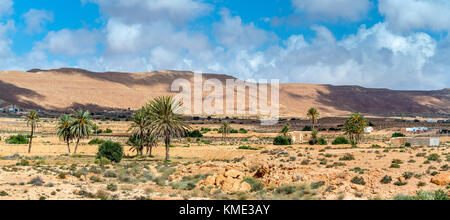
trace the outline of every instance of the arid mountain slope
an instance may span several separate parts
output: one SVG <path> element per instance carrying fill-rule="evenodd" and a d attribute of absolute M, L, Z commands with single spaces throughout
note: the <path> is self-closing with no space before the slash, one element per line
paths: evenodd
<path fill-rule="evenodd" d="M 37 70 L 32 70 L 28 72 L 14 71 L 0 71 L 0 106 L 6 106 L 10 104 L 14 104 L 23 108 L 36 108 L 48 110 L 65 111 L 83 106 L 95 111 L 110 109 L 137 109 L 150 99 L 157 96 L 171 94 L 170 87 L 173 81 L 180 78 L 184 78 L 192 81 L 194 73 L 184 71 L 156 71 L 145 73 L 123 73 L 113 72 L 99 73 L 76 69 L 60 69 L 47 71 Z M 409 113 L 418 114 L 450 114 L 450 89 L 435 91 L 395 91 L 384 89 L 370 89 L 354 86 L 342 86 L 299 84 L 280 84 L 280 95 L 281 115 L 302 117 L 308 108 L 317 106 L 324 116 L 337 116 L 347 114 L 353 111 L 358 111 L 370 114 Z M 205 74 L 205 78 L 215 78 L 223 81 L 234 78 L 223 75 Z"/>

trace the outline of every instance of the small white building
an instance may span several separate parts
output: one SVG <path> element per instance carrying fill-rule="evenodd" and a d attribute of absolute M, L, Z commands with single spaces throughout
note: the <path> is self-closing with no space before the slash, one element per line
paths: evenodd
<path fill-rule="evenodd" d="M 367 127 L 365 128 L 364 129 L 364 133 L 366 134 L 370 134 L 374 131 L 373 127 Z"/>
<path fill-rule="evenodd" d="M 440 138 L 436 137 L 437 138 L 430 138 L 430 142 L 429 146 L 434 147 L 439 147 L 440 145 Z"/>

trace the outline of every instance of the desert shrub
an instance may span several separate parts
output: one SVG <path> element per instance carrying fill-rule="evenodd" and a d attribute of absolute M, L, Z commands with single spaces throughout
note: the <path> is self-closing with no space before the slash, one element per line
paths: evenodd
<path fill-rule="evenodd" d="M 46 183 L 41 179 L 42 178 L 38 176 L 34 178 L 29 181 L 28 184 L 30 184 L 34 186 L 42 186 Z"/>
<path fill-rule="evenodd" d="M 246 150 L 260 150 L 263 148 L 259 147 L 255 148 L 256 147 L 246 146 L 241 146 L 237 149 Z"/>
<path fill-rule="evenodd" d="M 110 191 L 114 192 L 118 190 L 118 188 L 116 184 L 112 183 L 110 184 L 108 184 L 106 189 L 109 191 Z"/>
<path fill-rule="evenodd" d="M 275 138 L 273 144 L 276 145 L 291 145 L 291 139 L 287 138 L 283 136 L 279 136 Z"/>
<path fill-rule="evenodd" d="M 107 178 L 117 178 L 117 176 L 116 172 L 115 172 L 111 170 L 107 170 L 104 174 L 104 177 Z"/>
<path fill-rule="evenodd" d="M 166 184 L 166 182 L 169 176 L 176 172 L 176 169 L 164 166 L 164 167 L 158 169 L 159 172 L 162 172 L 161 176 L 158 177 L 153 179 L 153 180 L 157 185 L 161 186 L 165 186 Z"/>
<path fill-rule="evenodd" d="M 211 131 L 211 129 L 209 128 L 202 127 L 201 129 L 201 133 L 205 134 Z"/>
<path fill-rule="evenodd" d="M 407 180 L 412 178 L 414 175 L 414 173 L 410 172 L 405 172 L 404 174 L 403 172 L 403 177 Z"/>
<path fill-rule="evenodd" d="M 24 136 L 19 134 L 20 135 L 14 135 L 10 136 L 6 139 L 6 143 L 9 144 L 17 144 L 15 145 L 24 144 L 29 144 L 29 140 Z"/>
<path fill-rule="evenodd" d="M 437 154 L 432 154 L 430 155 L 426 158 L 430 161 L 438 161 L 440 158 L 441 157 Z"/>
<path fill-rule="evenodd" d="M 366 183 L 363 177 L 361 177 L 355 176 L 351 181 L 352 183 L 360 185 L 365 185 Z"/>
<path fill-rule="evenodd" d="M 240 128 L 239 131 L 239 133 L 244 134 L 248 133 L 249 132 L 245 129 L 244 128 Z"/>
<path fill-rule="evenodd" d="M 426 183 L 422 181 L 418 183 L 417 186 L 420 187 L 426 186 Z"/>
<path fill-rule="evenodd" d="M 258 180 L 252 177 L 246 177 L 243 179 L 243 183 L 244 182 L 248 183 L 251 187 L 251 192 L 256 192 L 260 191 L 264 189 L 264 184 Z"/>
<path fill-rule="evenodd" d="M 30 164 L 31 163 L 27 160 L 23 159 L 21 159 L 20 163 L 17 165 L 24 166 L 29 166 Z"/>
<path fill-rule="evenodd" d="M 311 188 L 314 189 L 318 189 L 325 185 L 325 182 L 323 181 L 318 181 L 320 182 L 315 182 L 311 184 Z"/>
<path fill-rule="evenodd" d="M 392 136 L 392 138 L 401 137 L 405 137 L 407 136 L 401 133 L 396 132 L 398 133 L 393 133 Z"/>
<path fill-rule="evenodd" d="M 344 137 L 338 137 L 331 143 L 334 145 L 339 145 L 350 144 L 350 142 Z"/>
<path fill-rule="evenodd" d="M 239 133 L 239 131 L 235 129 L 232 129 L 230 132 L 230 133 L 235 134 Z"/>
<path fill-rule="evenodd" d="M 354 156 L 351 154 L 348 153 L 346 154 L 339 159 L 339 160 L 344 161 L 346 161 L 355 160 Z"/>
<path fill-rule="evenodd" d="M 291 199 L 295 200 L 306 199 L 313 199 L 312 195 L 313 197 L 317 193 L 312 190 L 311 189 L 309 185 L 306 185 L 302 184 L 300 185 L 286 185 L 275 189 L 275 194 L 274 192 L 275 199 Z"/>
<path fill-rule="evenodd" d="M 304 131 L 312 131 L 312 128 L 310 126 L 306 126 L 301 130 Z"/>
<path fill-rule="evenodd" d="M 201 131 L 197 130 L 191 130 L 193 131 L 188 131 L 187 133 L 187 137 L 196 138 L 203 137 L 203 133 L 202 135 Z"/>
<path fill-rule="evenodd" d="M 119 163 L 122 160 L 123 156 L 123 147 L 120 143 L 111 141 L 107 141 L 99 145 L 98 153 L 97 154 L 97 159 L 99 159 L 103 157 L 108 159 L 113 162 Z"/>
<path fill-rule="evenodd" d="M 400 168 L 400 165 L 396 163 L 392 163 L 390 167 L 391 168 Z"/>
<path fill-rule="evenodd" d="M 411 147 L 412 146 L 411 143 L 407 142 L 405 143 L 405 147 Z"/>
<path fill-rule="evenodd" d="M 104 141 L 105 143 L 105 140 L 97 138 L 93 139 L 87 143 L 90 145 L 98 145 L 103 143 Z"/>
<path fill-rule="evenodd" d="M 101 178 L 95 175 L 94 175 L 90 177 L 90 180 L 95 183 L 101 182 L 102 181 Z"/>
<path fill-rule="evenodd" d="M 107 159 L 109 158 L 104 157 L 100 157 L 100 158 L 95 159 L 95 164 L 102 165 L 107 165 L 111 164 L 111 160 Z"/>
<path fill-rule="evenodd" d="M 58 178 L 61 179 L 65 179 L 66 177 L 66 173 L 62 172 L 58 174 Z"/>
<path fill-rule="evenodd" d="M 392 177 L 386 175 L 386 176 L 383 177 L 380 182 L 384 184 L 388 184 L 392 182 Z"/>
<path fill-rule="evenodd" d="M 399 180 L 400 181 L 397 181 L 393 184 L 397 186 L 402 186 L 407 185 L 407 182 L 403 182 Z"/>
<path fill-rule="evenodd" d="M 189 190 L 193 190 L 198 182 L 207 178 L 211 174 L 197 174 L 199 175 L 189 176 L 184 176 L 180 182 L 172 183 L 169 185 L 174 189 Z"/>
<path fill-rule="evenodd" d="M 95 193 L 95 197 L 100 199 L 101 200 L 108 200 L 110 198 L 110 194 L 107 192 L 103 190 L 98 190 L 96 194 Z"/>
<path fill-rule="evenodd" d="M 5 191 L 0 191 L 0 196 L 8 196 L 9 194 Z"/>
<path fill-rule="evenodd" d="M 109 134 L 113 133 L 113 131 L 112 130 L 108 128 L 109 129 L 107 129 L 102 133 Z"/>
<path fill-rule="evenodd" d="M 377 149 L 382 148 L 380 145 L 377 145 L 375 144 L 370 147 L 373 148 Z"/>
<path fill-rule="evenodd" d="M 367 171 L 369 170 L 365 169 L 361 169 L 360 167 L 356 167 L 352 169 L 349 170 L 352 171 L 356 173 L 363 174 Z"/>
<path fill-rule="evenodd" d="M 321 137 L 321 138 L 318 139 L 318 144 L 321 145 L 327 145 L 328 144 L 326 140 L 325 139 Z"/>

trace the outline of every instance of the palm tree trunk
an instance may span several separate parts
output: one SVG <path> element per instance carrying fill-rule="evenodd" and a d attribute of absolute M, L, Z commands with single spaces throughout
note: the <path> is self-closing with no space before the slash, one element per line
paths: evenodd
<path fill-rule="evenodd" d="M 77 150 L 80 139 L 78 137 L 76 144 L 75 151 L 74 149 L 74 154 L 78 153 L 77 152 Z"/>
<path fill-rule="evenodd" d="M 141 137 L 140 135 L 141 140 L 140 147 L 139 151 L 138 151 L 141 156 L 143 156 L 144 143 L 143 139 L 144 140 L 143 130 L 141 129 L 140 133 Z"/>
<path fill-rule="evenodd" d="M 164 160 L 168 161 L 170 159 L 169 155 L 170 141 L 170 136 L 167 135 L 165 139 L 166 153 L 166 159 Z"/>
<path fill-rule="evenodd" d="M 153 146 L 150 146 L 149 149 L 150 149 L 149 156 L 152 157 L 152 150 Z"/>
<path fill-rule="evenodd" d="M 29 144 L 28 152 L 30 155 L 31 151 L 32 143 L 34 132 L 34 127 L 32 124 L 31 128 L 31 132 Z"/>
<path fill-rule="evenodd" d="M 70 146 L 70 142 L 68 139 L 67 141 L 68 153 L 70 154 L 71 153 Z"/>
<path fill-rule="evenodd" d="M 315 119 L 313 116 L 312 121 L 312 129 L 314 132 L 315 128 Z"/>

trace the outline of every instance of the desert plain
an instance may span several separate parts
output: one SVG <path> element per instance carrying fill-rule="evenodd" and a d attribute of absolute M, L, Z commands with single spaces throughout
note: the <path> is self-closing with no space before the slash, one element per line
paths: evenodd
<path fill-rule="evenodd" d="M 137 156 L 127 144 L 127 132 L 131 122 L 124 120 L 95 120 L 100 130 L 110 129 L 113 133 L 93 135 L 88 139 L 82 140 L 76 154 L 67 152 L 67 145 L 56 136 L 57 118 L 42 118 L 34 137 L 31 153 L 27 154 L 28 145 L 14 145 L 4 142 L 9 136 L 19 134 L 28 135 L 30 128 L 22 117 L 5 117 L 0 119 L 0 200 L 20 199 L 29 200 L 89 200 L 93 199 L 112 200 L 251 200 L 359 200 L 377 199 L 382 200 L 421 198 L 433 198 L 437 192 L 441 197 L 450 194 L 449 180 L 450 148 L 450 138 L 442 135 L 440 147 L 416 146 L 396 146 L 390 143 L 391 134 L 399 131 L 400 127 L 386 127 L 364 136 L 362 142 L 356 146 L 348 145 L 333 145 L 332 141 L 337 137 L 345 135 L 340 131 L 320 131 L 318 135 L 328 142 L 324 145 L 294 144 L 286 146 L 273 146 L 273 138 L 279 135 L 279 128 L 267 129 L 260 129 L 258 124 L 231 122 L 232 129 L 246 129 L 248 133 L 230 134 L 224 139 L 214 128 L 220 128 L 220 123 L 205 120 L 191 124 L 193 129 L 206 130 L 201 138 L 174 138 L 170 151 L 170 161 L 164 161 L 165 150 L 162 142 L 153 150 L 153 156 Z M 106 140 L 112 140 L 123 144 L 125 151 L 125 157 L 120 163 L 104 165 L 95 163 L 98 145 L 88 143 L 95 138 Z M 71 143 L 72 151 L 75 144 Z"/>

